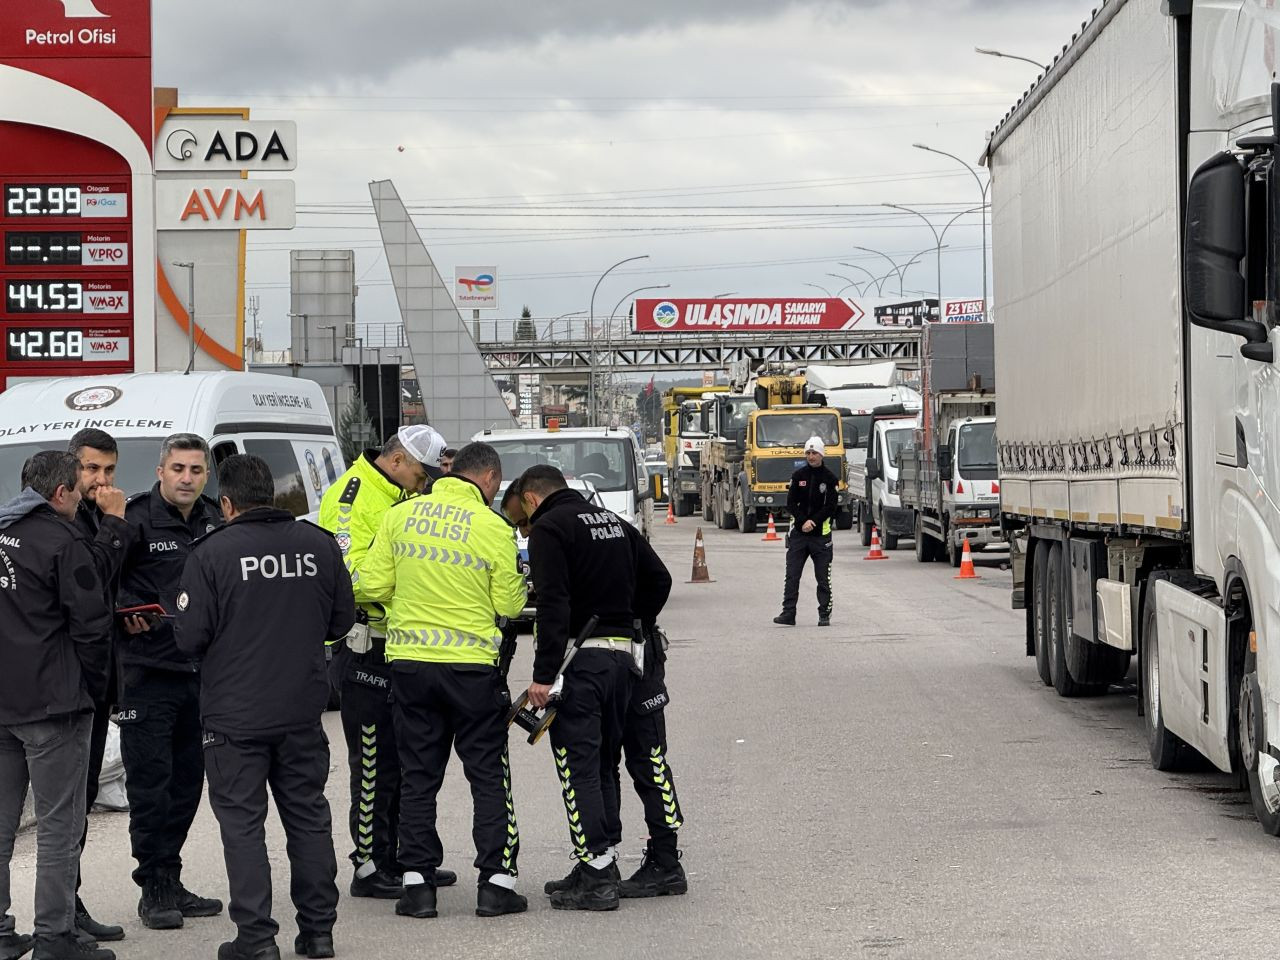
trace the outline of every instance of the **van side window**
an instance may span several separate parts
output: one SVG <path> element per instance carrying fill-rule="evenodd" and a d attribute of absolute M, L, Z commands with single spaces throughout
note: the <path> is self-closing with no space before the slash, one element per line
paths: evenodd
<path fill-rule="evenodd" d="M 260 457 L 270 466 L 275 486 L 274 506 L 300 516 L 307 514 L 309 509 L 304 481 L 297 459 L 290 441 L 282 439 L 247 439 L 243 441 L 246 453 Z"/>
<path fill-rule="evenodd" d="M 237 447 L 234 442 L 227 441 L 216 444 L 212 450 L 215 467 L 219 466 L 229 457 L 238 453 Z"/>

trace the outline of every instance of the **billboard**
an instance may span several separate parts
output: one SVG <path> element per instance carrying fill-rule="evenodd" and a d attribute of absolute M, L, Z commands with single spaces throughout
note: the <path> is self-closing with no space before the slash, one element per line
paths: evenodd
<path fill-rule="evenodd" d="M 454 298 L 457 308 L 484 309 L 498 309 L 499 304 L 498 297 L 497 266 L 456 266 L 455 271 L 455 285 Z"/>
<path fill-rule="evenodd" d="M 911 300 L 828 298 L 636 299 L 634 306 L 634 331 L 643 334 L 758 334 L 872 331 L 897 327 L 918 327 L 938 321 L 938 302 L 935 298 Z M 985 318 L 980 299 L 944 300 L 945 322 L 979 322 Z"/>

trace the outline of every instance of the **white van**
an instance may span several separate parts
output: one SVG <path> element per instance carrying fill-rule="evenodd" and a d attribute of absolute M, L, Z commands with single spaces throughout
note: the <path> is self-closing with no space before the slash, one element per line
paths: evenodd
<path fill-rule="evenodd" d="M 150 489 L 155 482 L 161 441 L 171 433 L 191 432 L 208 440 L 215 465 L 236 452 L 258 455 L 270 465 L 275 481 L 276 505 L 301 516 L 317 511 L 322 493 L 346 470 L 325 397 L 319 385 L 307 379 L 229 371 L 193 373 L 162 372 L 93 377 L 38 379 L 14 384 L 0 394 L 0 503 L 20 493 L 20 471 L 27 458 L 40 450 L 65 449 L 70 438 L 83 427 L 98 427 L 113 436 L 121 449 L 115 483 L 129 495 Z M 216 472 L 212 471 L 206 494 L 217 500 Z"/>
<path fill-rule="evenodd" d="M 592 427 L 535 430 L 521 429 L 484 430 L 470 439 L 488 443 L 495 447 L 502 459 L 504 480 L 514 480 L 529 467 L 538 464 L 549 464 L 560 469 L 568 479 L 585 481 L 594 487 L 605 507 L 627 520 L 648 539 L 652 527 L 653 509 L 652 494 L 642 450 L 631 431 L 619 428 Z"/>

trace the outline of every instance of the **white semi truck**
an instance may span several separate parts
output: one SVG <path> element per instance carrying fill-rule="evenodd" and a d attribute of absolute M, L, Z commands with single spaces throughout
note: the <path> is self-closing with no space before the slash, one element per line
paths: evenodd
<path fill-rule="evenodd" d="M 991 135 L 984 159 L 991 171 L 997 344 L 996 364 L 1001 394 L 999 449 L 1003 520 L 1018 537 L 1014 605 L 1026 607 L 1026 652 L 1036 657 L 1040 677 L 1064 696 L 1100 694 L 1138 658 L 1140 698 L 1153 766 L 1172 770 L 1192 751 L 1247 780 L 1255 813 L 1269 834 L 1280 835 L 1280 323 L 1280 175 L 1274 70 L 1280 21 L 1268 3 L 1234 0 L 1108 0 Z"/>

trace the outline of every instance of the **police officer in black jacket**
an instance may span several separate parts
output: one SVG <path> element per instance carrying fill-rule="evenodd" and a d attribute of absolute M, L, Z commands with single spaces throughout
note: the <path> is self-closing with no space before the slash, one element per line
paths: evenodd
<path fill-rule="evenodd" d="M 78 489 L 81 499 L 75 515 L 75 526 L 86 535 L 105 594 L 108 609 L 114 609 L 120 571 L 132 539 L 131 529 L 125 519 L 125 493 L 114 485 L 119 448 L 113 437 L 98 428 L 84 428 L 69 440 L 68 450 L 79 462 Z M 109 661 L 105 695 L 95 703 L 91 733 L 85 809 L 90 812 L 97 796 L 111 712 L 117 699 L 118 679 L 113 655 Z M 77 893 L 75 920 L 77 928 L 96 941 L 116 941 L 124 939 L 124 928 L 118 925 L 100 923 L 91 916 Z M 81 856 L 88 838 L 88 816 L 81 842 Z M 77 876 L 77 891 L 82 883 Z"/>
<path fill-rule="evenodd" d="M 269 784 L 286 834 L 291 876 L 290 891 L 300 925 L 294 952 L 312 958 L 334 956 L 332 934 L 338 897 L 331 816 L 324 790 L 329 768 L 329 748 L 321 721 L 328 697 L 325 645 L 347 635 L 356 618 L 351 580 L 336 542 L 326 531 L 273 506 L 274 484 L 269 464 L 254 455 L 233 455 L 219 466 L 220 503 L 227 525 L 200 539 L 190 551 L 177 600 L 177 644 L 186 656 L 202 661 L 200 698 L 210 801 L 220 825 L 231 896 L 230 915 L 239 930 L 236 939 L 219 947 L 219 960 L 274 960 L 280 956 L 274 939 L 280 928 L 271 916 L 271 881 L 264 826 Z"/>
<path fill-rule="evenodd" d="M 221 912 L 222 902 L 190 893 L 181 882 L 181 852 L 199 805 L 204 780 L 199 707 L 199 661 L 176 646 L 171 620 L 124 619 L 125 632 L 118 647 L 122 690 L 117 717 L 126 772 L 132 852 L 137 864 L 132 877 L 143 890 L 137 911 L 145 926 L 156 930 L 181 928 L 184 917 L 214 916 Z M 156 603 L 173 616 L 182 570 L 193 541 L 222 523 L 217 504 L 202 495 L 208 479 L 209 450 L 201 437 L 185 433 L 168 436 L 162 443 L 156 484 L 150 491 L 130 498 L 125 515 L 136 536 L 126 558 L 117 598 L 120 608 Z"/>
<path fill-rule="evenodd" d="M 811 436 L 804 446 L 806 465 L 796 470 L 790 482 L 787 507 L 792 522 L 787 540 L 786 575 L 782 613 L 773 619 L 775 624 L 795 626 L 800 581 L 807 558 L 812 558 L 817 582 L 818 626 L 829 626 L 832 609 L 831 564 L 833 555 L 832 523 L 837 511 L 838 477 L 823 465 L 825 446 L 821 437 Z"/>
<path fill-rule="evenodd" d="M 546 706 L 566 650 L 593 615 L 599 619 L 593 635 L 577 653 L 564 680 L 564 693 L 549 733 L 568 813 L 576 867 L 564 881 L 548 887 L 554 909 L 612 910 L 618 908 L 620 877 L 616 861 L 621 832 L 618 768 L 632 685 L 632 642 L 635 637 L 637 560 L 627 521 L 584 500 L 576 491 L 568 489 L 561 471 L 547 464 L 528 468 L 518 481 L 523 509 L 532 522 L 529 551 L 537 601 L 535 658 L 529 701 L 535 707 Z"/>

